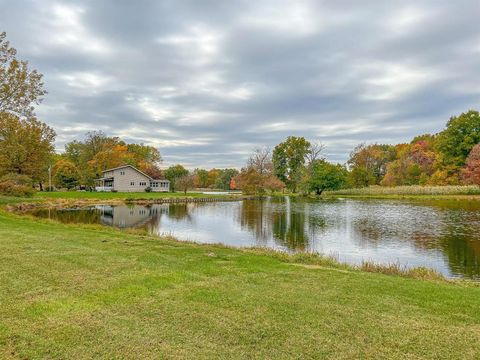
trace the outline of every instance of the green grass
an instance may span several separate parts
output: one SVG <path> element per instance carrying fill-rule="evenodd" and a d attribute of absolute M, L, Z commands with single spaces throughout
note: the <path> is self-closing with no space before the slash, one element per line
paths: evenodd
<path fill-rule="evenodd" d="M 98 227 L 67 225 L 0 212 L 0 358 L 58 358 L 67 359 L 114 358 L 137 359 L 149 358 L 196 359 L 230 358 L 247 359 L 390 358 L 477 359 L 480 355 L 480 287 L 429 281 L 350 270 L 328 262 L 321 266 L 302 264 L 301 259 L 273 255 L 256 250 L 243 251 L 217 246 L 203 246 Z"/>
<path fill-rule="evenodd" d="M 364 197 L 387 198 L 407 198 L 412 197 L 435 198 L 460 198 L 480 196 L 480 186 L 418 186 L 405 186 L 389 187 L 373 186 L 362 188 L 345 189 L 333 191 L 328 191 L 324 192 L 324 196 L 331 196 L 336 197 L 340 196 L 351 197 Z"/>

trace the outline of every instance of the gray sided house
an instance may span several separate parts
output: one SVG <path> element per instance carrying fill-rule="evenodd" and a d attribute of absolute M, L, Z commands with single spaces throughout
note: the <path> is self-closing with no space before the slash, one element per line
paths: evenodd
<path fill-rule="evenodd" d="M 141 192 L 142 192 L 149 188 L 154 192 L 168 192 L 170 189 L 170 182 L 167 180 L 162 180 L 154 179 L 131 165 L 127 165 L 103 171 L 103 175 L 102 178 L 96 180 L 96 191 Z"/>

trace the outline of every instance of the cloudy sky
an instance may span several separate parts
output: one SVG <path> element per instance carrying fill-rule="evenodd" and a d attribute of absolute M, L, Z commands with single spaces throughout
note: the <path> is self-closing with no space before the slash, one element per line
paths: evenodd
<path fill-rule="evenodd" d="M 180 0 L 162 1 L 100 1 L 0 0 L 0 31 L 6 31 L 8 38 L 19 53 L 44 75 L 48 95 L 37 111 L 40 118 L 55 128 L 58 134 L 57 147 L 61 151 L 65 142 L 81 138 L 88 130 L 101 130 L 133 142 L 159 146 L 165 161 L 164 165 L 181 163 L 191 167 L 218 167 L 241 166 L 253 148 L 262 145 L 273 146 L 289 135 L 303 136 L 327 144 L 325 154 L 330 161 L 344 162 L 353 146 L 361 142 L 394 143 L 408 141 L 416 134 L 441 131 L 450 116 L 480 105 L 480 0 L 408 1 L 275 0 L 269 1 Z"/>

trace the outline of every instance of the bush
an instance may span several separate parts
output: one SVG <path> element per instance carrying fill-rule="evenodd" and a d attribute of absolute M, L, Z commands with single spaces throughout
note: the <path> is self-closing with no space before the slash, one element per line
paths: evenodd
<path fill-rule="evenodd" d="M 5 181 L 1 181 L 0 184 L 0 194 L 8 196 L 23 197 L 28 197 L 32 196 L 35 192 L 33 188 L 29 186 L 18 184 L 12 180 L 7 180 Z"/>
<path fill-rule="evenodd" d="M 0 194 L 8 196 L 23 197 L 28 197 L 34 195 L 35 191 L 32 186 L 33 182 L 31 178 L 25 175 L 12 173 L 2 176 L 0 179 Z"/>
<path fill-rule="evenodd" d="M 11 181 L 15 183 L 17 185 L 32 186 L 33 184 L 33 180 L 28 176 L 14 173 L 10 173 L 0 177 L 0 182 Z"/>
<path fill-rule="evenodd" d="M 152 191 L 152 188 L 149 186 L 145 188 L 145 192 L 149 193 L 150 192 Z"/>

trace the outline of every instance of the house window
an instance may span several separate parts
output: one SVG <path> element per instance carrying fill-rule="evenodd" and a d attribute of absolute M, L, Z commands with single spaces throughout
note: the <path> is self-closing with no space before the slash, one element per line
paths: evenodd
<path fill-rule="evenodd" d="M 146 186 L 146 182 L 140 182 L 139 185 L 142 186 Z"/>
<path fill-rule="evenodd" d="M 133 186 L 136 184 L 132 181 L 131 183 L 130 181 L 130 185 Z"/>
<path fill-rule="evenodd" d="M 125 175 L 125 171 L 120 171 L 120 175 Z"/>

